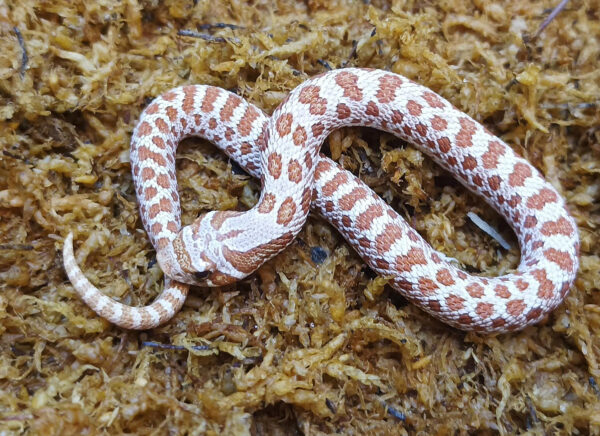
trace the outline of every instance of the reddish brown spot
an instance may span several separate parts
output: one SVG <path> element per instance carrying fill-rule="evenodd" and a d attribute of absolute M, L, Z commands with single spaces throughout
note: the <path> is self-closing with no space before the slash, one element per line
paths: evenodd
<path fill-rule="evenodd" d="M 394 100 L 395 96 L 396 89 L 402 85 L 402 80 L 397 76 L 389 75 L 379 78 L 380 86 L 376 94 L 376 97 L 380 103 L 389 103 Z"/>
<path fill-rule="evenodd" d="M 343 120 L 347 118 L 351 115 L 351 111 L 350 109 L 347 105 L 343 103 L 339 103 L 337 106 L 336 111 L 337 109 L 337 115 L 340 120 Z"/>
<path fill-rule="evenodd" d="M 502 318 L 497 318 L 492 321 L 492 325 L 494 328 L 498 328 L 503 327 L 506 323 L 506 321 Z"/>
<path fill-rule="evenodd" d="M 444 104 L 441 98 L 437 95 L 432 92 L 427 92 L 423 93 L 423 97 L 432 108 L 437 108 L 441 109 L 444 108 Z"/>
<path fill-rule="evenodd" d="M 146 108 L 145 113 L 151 115 L 157 113 L 159 110 L 159 105 L 155 102 L 154 102 Z"/>
<path fill-rule="evenodd" d="M 287 226 L 293 218 L 296 211 L 296 205 L 292 197 L 287 197 L 282 204 L 279 209 L 277 215 L 277 223 L 283 226 Z"/>
<path fill-rule="evenodd" d="M 525 281 L 523 279 L 519 279 L 515 281 L 515 285 L 519 291 L 523 292 L 524 291 L 529 287 L 529 284 Z"/>
<path fill-rule="evenodd" d="M 365 114 L 370 116 L 377 117 L 379 116 L 379 109 L 376 103 L 372 101 L 367 104 L 366 110 Z"/>
<path fill-rule="evenodd" d="M 530 272 L 539 284 L 538 288 L 537 297 L 545 299 L 551 299 L 553 296 L 554 286 L 552 281 L 547 278 L 546 271 L 541 269 L 540 269 Z"/>
<path fill-rule="evenodd" d="M 293 120 L 293 116 L 289 113 L 284 114 L 280 115 L 276 122 L 276 129 L 280 137 L 284 137 L 290 133 Z"/>
<path fill-rule="evenodd" d="M 499 176 L 495 175 L 490 177 L 489 177 L 487 181 L 489 186 L 491 190 L 496 191 L 500 188 L 501 180 Z"/>
<path fill-rule="evenodd" d="M 150 159 L 154 161 L 158 166 L 166 166 L 167 163 L 163 156 L 159 153 L 152 152 L 151 150 L 144 146 L 142 146 L 137 149 L 139 159 L 142 161 Z"/>
<path fill-rule="evenodd" d="M 174 107 L 170 106 L 166 108 L 166 113 L 171 123 L 173 123 L 177 120 L 178 116 L 178 111 Z M 172 126 L 172 129 L 176 128 L 174 127 L 176 126 Z"/>
<path fill-rule="evenodd" d="M 161 138 L 157 136 L 154 136 L 152 139 L 153 144 L 157 147 L 161 149 L 165 149 L 166 146 L 164 140 Z"/>
<path fill-rule="evenodd" d="M 528 199 L 527 203 L 527 207 L 538 210 L 541 210 L 548 203 L 552 203 L 558 201 L 558 197 L 555 191 L 547 188 L 543 188 L 539 193 L 532 196 Z"/>
<path fill-rule="evenodd" d="M 474 169 L 478 166 L 477 161 L 473 156 L 469 155 L 468 155 L 463 159 L 462 166 L 465 171 L 469 171 Z"/>
<path fill-rule="evenodd" d="M 352 222 L 349 216 L 345 215 L 343 216 L 341 221 L 344 227 L 348 228 L 352 227 Z M 352 239 L 355 239 L 354 236 L 352 236 Z M 350 235 L 350 232 L 348 232 L 348 235 Z M 353 233 L 351 234 L 354 235 Z"/>
<path fill-rule="evenodd" d="M 467 326 L 472 324 L 473 323 L 473 319 L 470 315 L 466 314 L 463 314 L 459 316 L 458 320 L 457 320 L 459 324 Z"/>
<path fill-rule="evenodd" d="M 420 239 L 419 235 L 415 232 L 411 230 L 410 229 L 407 233 L 407 234 L 409 238 L 412 242 L 418 242 Z"/>
<path fill-rule="evenodd" d="M 383 232 L 378 235 L 375 240 L 376 248 L 377 252 L 381 254 L 386 253 L 390 248 L 396 241 L 401 239 L 402 235 L 402 230 L 400 226 L 394 223 L 388 223 L 385 228 Z M 405 257 L 409 257 L 408 253 Z M 400 257 L 397 258 L 400 259 Z"/>
<path fill-rule="evenodd" d="M 325 160 L 319 160 L 317 164 L 317 166 L 315 170 L 315 180 L 319 181 L 323 174 L 331 170 L 332 166 L 330 162 Z"/>
<path fill-rule="evenodd" d="M 169 188 L 171 183 L 170 184 L 170 180 L 168 176 L 164 174 L 160 174 L 157 178 L 157 184 L 163 188 Z"/>
<path fill-rule="evenodd" d="M 459 270 L 457 273 L 458 277 L 463 280 L 467 279 L 468 276 L 467 275 L 465 272 Z"/>
<path fill-rule="evenodd" d="M 404 116 L 401 112 L 397 110 L 393 110 L 392 113 L 391 120 L 394 124 L 398 125 L 402 124 L 404 117 Z"/>
<path fill-rule="evenodd" d="M 420 136 L 425 137 L 427 134 L 427 126 L 421 123 L 420 123 L 416 125 L 415 129 Z"/>
<path fill-rule="evenodd" d="M 335 193 L 340 186 L 348 182 L 348 177 L 347 173 L 343 172 L 338 172 L 334 177 L 334 178 L 325 184 L 322 189 L 322 192 L 325 197 L 329 197 Z M 322 161 L 320 161 L 318 166 L 320 166 Z"/>
<path fill-rule="evenodd" d="M 156 235 L 162 231 L 162 224 L 158 222 L 152 225 L 151 230 L 154 235 Z"/>
<path fill-rule="evenodd" d="M 164 134 L 170 133 L 169 132 L 169 127 L 167 123 L 164 119 L 160 118 L 158 118 L 155 120 L 155 124 L 160 132 Z"/>
<path fill-rule="evenodd" d="M 140 137 L 146 136 L 152 133 L 152 129 L 153 130 L 151 126 L 148 122 L 144 121 L 138 125 L 137 134 Z"/>
<path fill-rule="evenodd" d="M 324 126 L 321 122 L 317 122 L 319 123 L 314 124 L 311 129 L 312 131 L 313 137 L 316 138 L 320 136 L 323 132 L 324 130 Z"/>
<path fill-rule="evenodd" d="M 532 175 L 532 171 L 530 166 L 524 163 L 520 162 L 515 165 L 514 170 L 509 176 L 509 180 L 508 181 L 509 185 L 515 187 L 519 186 L 523 186 L 526 179 Z"/>
<path fill-rule="evenodd" d="M 289 163 L 288 168 L 288 178 L 291 182 L 295 183 L 299 183 L 302 179 L 302 168 L 298 161 L 297 160 L 293 160 Z"/>
<path fill-rule="evenodd" d="M 422 111 L 422 107 L 420 104 L 413 100 L 409 100 L 406 107 L 407 107 L 408 112 L 413 116 L 417 117 L 421 115 Z"/>
<path fill-rule="evenodd" d="M 270 213 L 273 209 L 276 201 L 276 199 L 275 195 L 270 193 L 265 193 L 262 200 L 258 207 L 258 212 L 261 213 L 266 214 Z"/>
<path fill-rule="evenodd" d="M 274 179 L 278 179 L 280 177 L 282 169 L 282 159 L 280 154 L 273 152 L 268 157 L 268 164 L 267 168 L 269 173 Z"/>
<path fill-rule="evenodd" d="M 458 311 L 464 308 L 464 299 L 456 295 L 452 294 L 446 298 L 446 304 L 449 309 L 453 311 Z"/>
<path fill-rule="evenodd" d="M 465 148 L 473 146 L 472 137 L 476 131 L 476 126 L 475 122 L 467 118 L 462 117 L 459 121 L 461 125 L 461 129 L 456 136 L 457 144 L 460 147 Z"/>
<path fill-rule="evenodd" d="M 451 147 L 451 143 L 449 139 L 450 138 L 444 137 L 439 139 L 438 138 L 437 142 L 439 149 L 442 153 L 446 153 L 450 151 Z"/>
<path fill-rule="evenodd" d="M 144 191 L 144 197 L 145 201 L 149 201 L 152 200 L 157 193 L 158 192 L 156 188 L 152 187 L 146 187 Z"/>
<path fill-rule="evenodd" d="M 362 92 L 357 85 L 358 80 L 358 76 L 350 72 L 346 71 L 343 71 L 335 76 L 335 81 L 344 91 L 344 96 L 352 100 L 357 101 L 362 100 L 363 96 Z"/>
<path fill-rule="evenodd" d="M 178 228 L 177 224 L 173 221 L 169 221 L 167 225 L 167 229 L 174 233 L 178 232 L 179 229 Z"/>
<path fill-rule="evenodd" d="M 569 252 L 557 250 L 553 248 L 549 248 L 543 252 L 544 256 L 550 261 L 556 264 L 563 270 L 568 272 L 572 272 L 574 268 L 574 264 Z"/>
<path fill-rule="evenodd" d="M 207 89 L 201 105 L 201 110 L 206 113 L 212 112 L 214 108 L 214 103 L 218 97 L 220 93 L 219 89 L 215 87 L 209 87 Z"/>
<path fill-rule="evenodd" d="M 550 236 L 558 234 L 569 236 L 573 234 L 574 230 L 569 220 L 564 217 L 560 217 L 557 221 L 552 221 L 546 222 L 542 225 L 541 232 L 544 236 Z"/>
<path fill-rule="evenodd" d="M 518 299 L 520 300 L 513 300 L 507 303 L 506 308 L 508 313 L 514 317 L 516 317 L 520 316 L 523 312 L 526 306 L 523 300 Z"/>
<path fill-rule="evenodd" d="M 436 275 L 436 280 L 440 283 L 446 286 L 450 286 L 455 284 L 455 282 L 449 270 L 445 268 L 443 268 L 438 271 Z"/>
<path fill-rule="evenodd" d="M 448 124 L 446 120 L 445 119 L 437 115 L 432 118 L 431 123 L 432 127 L 436 130 L 438 131 L 442 131 L 446 129 Z"/>
<path fill-rule="evenodd" d="M 147 181 L 155 177 L 155 172 L 152 168 L 148 167 L 144 167 L 142 171 L 142 180 Z"/>
<path fill-rule="evenodd" d="M 166 92 L 161 96 L 163 100 L 170 101 L 176 99 L 177 95 L 173 90 L 172 90 Z"/>
<path fill-rule="evenodd" d="M 309 112 L 314 115 L 321 115 L 325 113 L 326 109 L 326 105 L 327 101 L 319 96 L 320 88 L 314 85 L 310 85 L 302 89 L 299 95 L 299 101 L 304 104 L 309 104 Z"/>
<path fill-rule="evenodd" d="M 368 209 L 363 212 L 357 217 L 355 225 L 357 229 L 364 232 L 369 230 L 374 220 L 379 217 L 383 215 L 383 207 L 379 204 L 375 204 L 368 207 Z"/>
<path fill-rule="evenodd" d="M 237 95 L 229 94 L 225 104 L 220 112 L 220 119 L 225 122 L 230 120 L 235 110 L 240 104 L 241 100 Z"/>
<path fill-rule="evenodd" d="M 433 312 L 438 313 L 441 311 L 441 306 L 438 300 L 429 300 L 427 304 L 428 304 L 429 307 Z"/>
<path fill-rule="evenodd" d="M 531 215 L 525 219 L 524 226 L 526 228 L 531 228 L 537 225 L 537 219 L 535 216 Z"/>
<path fill-rule="evenodd" d="M 182 107 L 183 111 L 187 114 L 193 113 L 194 109 L 194 99 L 196 90 L 195 86 L 190 85 L 183 87 L 184 97 Z"/>
<path fill-rule="evenodd" d="M 507 202 L 507 203 L 510 207 L 514 209 L 515 207 L 521 203 L 521 198 L 518 194 L 514 194 Z M 518 221 L 516 220 L 518 219 L 514 218 L 515 221 Z"/>
<path fill-rule="evenodd" d="M 419 248 L 412 247 L 405 256 L 398 256 L 395 261 L 395 268 L 399 273 L 406 272 L 410 272 L 414 266 L 419 265 L 425 265 L 428 263 L 425 259 L 423 250 Z"/>
<path fill-rule="evenodd" d="M 340 198 L 339 202 L 339 206 L 340 206 L 342 210 L 347 211 L 351 210 L 355 205 L 359 201 L 363 199 L 367 196 L 367 192 L 364 188 L 356 187 L 350 193 L 346 194 Z"/>
<path fill-rule="evenodd" d="M 475 310 L 479 317 L 484 320 L 490 317 L 494 312 L 493 305 L 489 303 L 479 302 L 481 303 L 478 303 Z"/>
<path fill-rule="evenodd" d="M 497 296 L 501 298 L 506 298 L 504 299 L 510 298 L 511 294 L 507 286 L 499 284 L 494 287 L 494 291 Z"/>
<path fill-rule="evenodd" d="M 250 134 L 252 130 L 253 122 L 258 118 L 260 114 L 257 109 L 253 106 L 248 106 L 239 124 L 239 132 L 242 136 L 246 136 Z"/>
<path fill-rule="evenodd" d="M 427 296 L 434 295 L 438 289 L 439 289 L 437 284 L 432 280 L 428 278 L 422 277 L 421 277 L 418 282 L 418 288 L 421 293 L 425 296 Z"/>
<path fill-rule="evenodd" d="M 306 131 L 302 126 L 298 126 L 294 131 L 293 136 L 293 141 L 296 146 L 304 146 L 307 139 L 307 135 Z"/>
<path fill-rule="evenodd" d="M 309 171 L 312 169 L 313 163 L 311 156 L 307 153 L 304 158 L 305 168 L 306 166 L 307 171 Z"/>
<path fill-rule="evenodd" d="M 483 296 L 484 294 L 484 287 L 478 283 L 472 283 L 466 287 L 466 290 L 472 298 L 479 298 Z"/>
<path fill-rule="evenodd" d="M 252 146 L 251 144 L 247 142 L 243 142 L 240 147 L 240 152 L 243 156 L 246 155 L 250 154 L 252 151 Z"/>
<path fill-rule="evenodd" d="M 310 207 L 311 201 L 314 195 L 314 191 L 316 191 L 311 187 L 309 186 L 304 189 L 301 200 L 301 204 L 300 205 L 303 212 L 303 213 L 307 215 L 310 209 Z"/>
<path fill-rule="evenodd" d="M 489 148 L 487 152 L 482 155 L 482 160 L 484 168 L 488 169 L 492 169 L 496 168 L 499 162 L 499 158 L 505 153 L 505 148 L 503 144 L 497 141 L 491 141 L 489 144 Z"/>
<path fill-rule="evenodd" d="M 540 317 L 542 313 L 542 309 L 540 308 L 536 308 L 532 309 L 527 313 L 526 318 L 529 321 L 531 321 Z"/>

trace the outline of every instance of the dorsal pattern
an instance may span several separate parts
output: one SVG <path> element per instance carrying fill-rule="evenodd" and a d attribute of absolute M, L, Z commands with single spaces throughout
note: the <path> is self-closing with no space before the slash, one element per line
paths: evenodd
<path fill-rule="evenodd" d="M 163 94 L 146 108 L 132 137 L 131 163 L 143 223 L 157 252 L 157 259 L 167 278 L 164 291 L 153 304 L 140 308 L 125 306 L 107 297 L 87 281 L 74 260 L 71 234 L 65 239 L 64 260 L 67 273 L 78 293 L 93 310 L 112 322 L 126 328 L 147 329 L 167 321 L 182 307 L 189 284 L 220 286 L 247 276 L 293 241 L 306 220 L 311 207 L 331 222 L 372 268 L 385 277 L 405 297 L 440 320 L 459 329 L 484 332 L 511 331 L 535 323 L 562 302 L 571 287 L 578 268 L 579 239 L 576 226 L 562 198 L 534 167 L 488 130 L 435 93 L 399 75 L 380 70 L 341 69 L 315 77 L 293 90 L 270 118 L 238 96 L 218 88 L 203 85 L 181 87 Z M 387 131 L 413 144 L 458 178 L 463 185 L 481 196 L 506 219 L 516 233 L 521 249 L 521 261 L 517 271 L 497 278 L 471 275 L 452 265 L 364 183 L 318 152 L 331 130 L 350 125 L 371 127 Z M 175 152 L 180 139 L 194 134 L 212 141 L 253 176 L 261 178 L 263 187 L 258 204 L 248 211 L 208 212 L 182 229 L 175 171 Z"/>

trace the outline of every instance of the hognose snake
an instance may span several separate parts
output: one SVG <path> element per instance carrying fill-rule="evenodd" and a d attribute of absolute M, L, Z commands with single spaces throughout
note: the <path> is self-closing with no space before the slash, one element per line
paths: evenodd
<path fill-rule="evenodd" d="M 212 86 L 185 86 L 164 93 L 145 109 L 132 137 L 131 164 L 143 222 L 166 277 L 164 291 L 151 306 L 130 308 L 104 295 L 85 278 L 75 261 L 71 233 L 64 241 L 64 267 L 74 287 L 88 305 L 101 316 L 118 325 L 129 329 L 147 329 L 166 322 L 181 308 L 188 291 L 188 284 L 218 286 L 242 279 L 287 246 L 301 230 L 311 207 L 332 223 L 374 271 L 390 279 L 390 284 L 409 300 L 442 321 L 460 329 L 487 332 L 515 330 L 536 322 L 562 302 L 577 273 L 579 242 L 577 228 L 560 195 L 535 168 L 477 122 L 428 89 L 398 75 L 380 70 L 340 69 L 312 78 L 292 91 L 270 118 L 240 97 Z M 493 278 L 474 276 L 454 267 L 363 182 L 318 152 L 331 130 L 351 125 L 368 126 L 387 131 L 416 145 L 472 191 L 479 194 L 506 219 L 516 233 L 522 252 L 520 264 L 515 273 Z M 175 152 L 180 139 L 195 134 L 213 142 L 254 177 L 261 177 L 263 189 L 257 205 L 246 212 L 228 211 L 208 212 L 181 230 L 180 206 L 175 173 Z"/>

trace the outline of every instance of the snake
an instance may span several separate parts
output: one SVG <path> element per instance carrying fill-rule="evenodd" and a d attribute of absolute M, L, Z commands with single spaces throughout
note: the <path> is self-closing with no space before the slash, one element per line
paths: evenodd
<path fill-rule="evenodd" d="M 433 91 L 400 75 L 379 69 L 346 68 L 330 71 L 303 82 L 286 96 L 270 117 L 238 95 L 214 86 L 188 85 L 167 91 L 146 106 L 132 135 L 130 157 L 133 179 L 143 224 L 156 253 L 157 261 L 166 278 L 162 293 L 148 306 L 132 307 L 113 300 L 90 283 L 80 269 L 74 256 L 72 231 L 64 240 L 63 258 L 65 270 L 76 292 L 98 315 L 123 328 L 143 330 L 168 322 L 182 307 L 190 286 L 223 286 L 245 278 L 290 244 L 301 230 L 311 209 L 330 222 L 368 265 L 407 300 L 446 324 L 462 330 L 486 333 L 514 331 L 538 322 L 564 301 L 575 279 L 578 267 L 579 239 L 577 227 L 562 196 L 531 164 L 489 130 Z M 365 183 L 319 151 L 330 132 L 344 126 L 365 126 L 385 131 L 417 147 L 498 212 L 514 230 L 522 253 L 518 267 L 503 276 L 489 277 L 467 273 L 431 245 Z M 252 176 L 261 179 L 262 189 L 257 203 L 247 211 L 211 211 L 201 214 L 190 225 L 181 226 L 181 208 L 177 186 L 175 156 L 180 140 L 195 135 L 212 142 Z"/>

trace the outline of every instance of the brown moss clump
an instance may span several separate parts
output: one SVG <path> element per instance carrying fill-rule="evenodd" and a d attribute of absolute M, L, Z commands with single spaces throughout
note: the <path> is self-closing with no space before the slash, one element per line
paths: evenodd
<path fill-rule="evenodd" d="M 535 39 L 535 32 L 556 2 L 517 0 L 500 4 L 489 0 L 430 2 L 290 0 L 271 1 L 107 0 L 101 2 L 9 0 L 0 5 L 0 430 L 33 434 L 127 433 L 146 434 L 462 434 L 467 433 L 600 434 L 600 131 L 598 127 L 600 91 L 600 2 L 573 2 Z M 152 97 L 180 84 L 201 83 L 230 88 L 270 113 L 292 88 L 327 68 L 366 66 L 399 72 L 435 90 L 502 137 L 543 172 L 564 195 L 578 223 L 582 242 L 580 275 L 566 302 L 542 323 L 518 333 L 489 337 L 449 329 L 403 300 L 371 272 L 331 226 L 313 215 L 294 244 L 247 280 L 227 288 L 194 290 L 177 318 L 160 328 L 138 334 L 113 327 L 90 311 L 75 294 L 61 266 L 62 237 L 74 231 L 78 260 L 87 277 L 107 294 L 127 304 L 140 305 L 151 301 L 162 288 L 161 274 L 139 218 L 128 162 L 129 138 L 140 112 Z M 519 254 L 516 248 L 506 252 L 464 217 L 472 211 L 510 238 L 503 221 L 417 150 L 389 135 L 366 129 L 344 129 L 331 135 L 325 148 L 340 164 L 359 175 L 418 229 L 436 247 L 471 269 L 494 275 L 516 266 Z M 217 149 L 200 140 L 187 140 L 178 152 L 178 174 L 185 224 L 205 209 L 246 209 L 256 202 L 260 184 L 237 172 Z"/>

